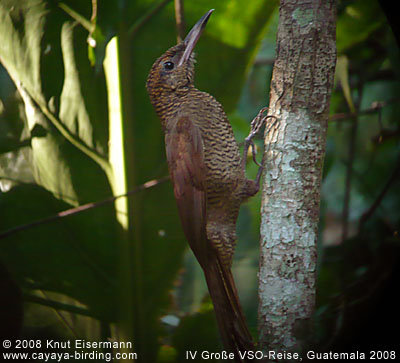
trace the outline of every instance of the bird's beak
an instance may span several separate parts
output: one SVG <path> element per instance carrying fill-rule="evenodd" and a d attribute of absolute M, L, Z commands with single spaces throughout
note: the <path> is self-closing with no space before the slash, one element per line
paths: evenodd
<path fill-rule="evenodd" d="M 195 46 L 201 35 L 214 9 L 211 9 L 195 24 L 186 37 L 183 42 L 185 49 L 183 55 L 179 61 L 178 66 L 183 65 L 190 57 L 193 51 Z"/>

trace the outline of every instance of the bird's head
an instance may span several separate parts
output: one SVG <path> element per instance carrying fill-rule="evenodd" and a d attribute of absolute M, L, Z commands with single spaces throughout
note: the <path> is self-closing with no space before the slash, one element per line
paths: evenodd
<path fill-rule="evenodd" d="M 151 69 L 147 81 L 147 89 L 151 99 L 152 103 L 157 102 L 157 97 L 166 92 L 180 94 L 187 92 L 190 86 L 194 81 L 194 65 L 195 61 L 193 51 L 195 46 L 201 35 L 210 16 L 214 9 L 211 9 L 196 23 L 183 41 L 167 50 L 163 55 L 156 60 Z"/>

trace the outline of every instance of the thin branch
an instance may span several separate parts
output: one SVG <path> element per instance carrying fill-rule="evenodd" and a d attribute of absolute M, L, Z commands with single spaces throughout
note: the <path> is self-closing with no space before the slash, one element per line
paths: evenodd
<path fill-rule="evenodd" d="M 156 14 L 170 2 L 172 0 L 163 0 L 158 4 L 154 6 L 146 13 L 141 17 L 129 28 L 128 33 L 129 36 L 132 37 L 137 33 L 140 28 L 141 28 Z"/>
<path fill-rule="evenodd" d="M 393 99 L 386 101 L 384 101 L 374 102 L 371 107 L 364 110 L 361 110 L 355 113 L 338 113 L 333 115 L 329 117 L 329 122 L 334 122 L 351 120 L 355 117 L 363 116 L 364 115 L 373 114 L 378 112 L 385 107 L 393 103 L 399 102 L 400 100 L 399 98 L 393 98 Z"/>
<path fill-rule="evenodd" d="M 97 0 L 92 0 L 92 12 L 91 19 L 90 19 L 92 24 L 95 23 L 97 17 L 97 13 L 98 7 Z"/>
<path fill-rule="evenodd" d="M 59 311 L 62 309 L 58 309 L 53 306 L 52 308 L 55 314 L 61 322 L 71 333 L 75 338 L 78 338 L 79 336 L 63 314 L 63 312 Z M 42 290 L 40 290 L 41 294 L 43 295 L 44 299 L 48 301 L 50 300 L 47 294 Z"/>
<path fill-rule="evenodd" d="M 58 6 L 69 15 L 76 21 L 84 27 L 87 31 L 92 32 L 94 26 L 91 21 L 87 19 L 83 16 L 74 10 L 66 4 L 64 2 L 60 2 L 59 1 Z"/>
<path fill-rule="evenodd" d="M 382 128 L 379 134 L 373 137 L 371 141 L 375 144 L 380 144 L 384 142 L 393 138 L 398 138 L 400 135 L 400 129 L 395 130 L 385 129 Z"/>
<path fill-rule="evenodd" d="M 51 300 L 48 298 L 42 298 L 38 296 L 24 293 L 22 296 L 25 302 L 33 303 L 52 308 L 56 310 L 60 310 L 75 314 L 81 315 L 98 319 L 90 311 L 84 308 L 79 307 L 68 304 L 62 303 L 57 301 Z"/>
<path fill-rule="evenodd" d="M 385 196 L 394 182 L 397 180 L 400 173 L 400 159 L 399 157 L 396 167 L 380 193 L 368 210 L 365 211 L 362 215 L 359 222 L 359 231 L 361 231 L 366 221 L 373 215 L 376 210 L 380 205 Z"/>
<path fill-rule="evenodd" d="M 341 242 L 343 243 L 348 237 L 349 212 L 350 208 L 351 192 L 351 187 L 353 175 L 354 170 L 353 170 L 355 158 L 358 127 L 358 117 L 356 116 L 352 118 L 352 122 L 349 140 L 348 153 L 348 158 L 346 171 L 345 190 L 343 205 L 342 220 L 342 233 Z M 356 105 L 352 107 L 349 106 L 353 112 L 352 113 L 357 115 L 359 113 L 362 97 L 362 86 L 360 83 L 359 94 Z"/>
<path fill-rule="evenodd" d="M 348 147 L 348 157 L 346 170 L 345 189 L 343 205 L 342 218 L 342 238 L 341 236 L 342 243 L 347 239 L 348 235 L 348 224 L 350 204 L 351 194 L 351 188 L 353 173 L 353 169 L 355 157 L 356 145 L 356 141 L 358 126 L 358 120 L 355 116 L 352 123 L 351 128 Z"/>
<path fill-rule="evenodd" d="M 169 180 L 169 176 L 166 176 L 159 179 L 149 181 L 131 190 L 124 194 L 107 198 L 103 200 L 95 202 L 91 202 L 74 208 L 69 209 L 47 217 L 25 224 L 17 226 L 0 233 L 0 239 L 2 239 L 21 231 L 32 228 L 39 225 L 52 222 L 68 216 L 74 215 L 79 213 L 111 203 L 118 199 L 122 197 L 126 197 L 133 194 L 137 193 L 143 190 L 151 188 L 161 184 Z"/>
<path fill-rule="evenodd" d="M 175 10 L 175 14 L 177 33 L 177 43 L 179 43 L 184 39 L 185 35 L 185 28 L 184 11 L 184 7 L 183 0 L 174 0 Z"/>

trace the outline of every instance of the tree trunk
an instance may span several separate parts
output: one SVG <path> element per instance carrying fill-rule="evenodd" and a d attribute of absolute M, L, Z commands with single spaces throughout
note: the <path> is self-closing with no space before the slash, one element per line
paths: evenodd
<path fill-rule="evenodd" d="M 302 352 L 310 335 L 311 320 L 315 304 L 317 232 L 319 219 L 320 190 L 326 139 L 330 95 L 333 84 L 336 57 L 335 36 L 336 0 L 281 0 L 277 42 L 277 51 L 271 84 L 270 101 L 270 114 L 278 119 L 271 131 L 267 126 L 265 134 L 264 177 L 262 201 L 261 244 L 259 283 L 259 329 L 261 349 L 279 351 Z"/>

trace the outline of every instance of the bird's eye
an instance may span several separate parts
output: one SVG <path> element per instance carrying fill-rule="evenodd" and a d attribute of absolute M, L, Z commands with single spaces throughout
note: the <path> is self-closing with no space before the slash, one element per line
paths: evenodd
<path fill-rule="evenodd" d="M 165 62 L 164 65 L 163 63 L 164 69 L 168 70 L 172 70 L 174 67 L 174 63 L 170 61 Z"/>

